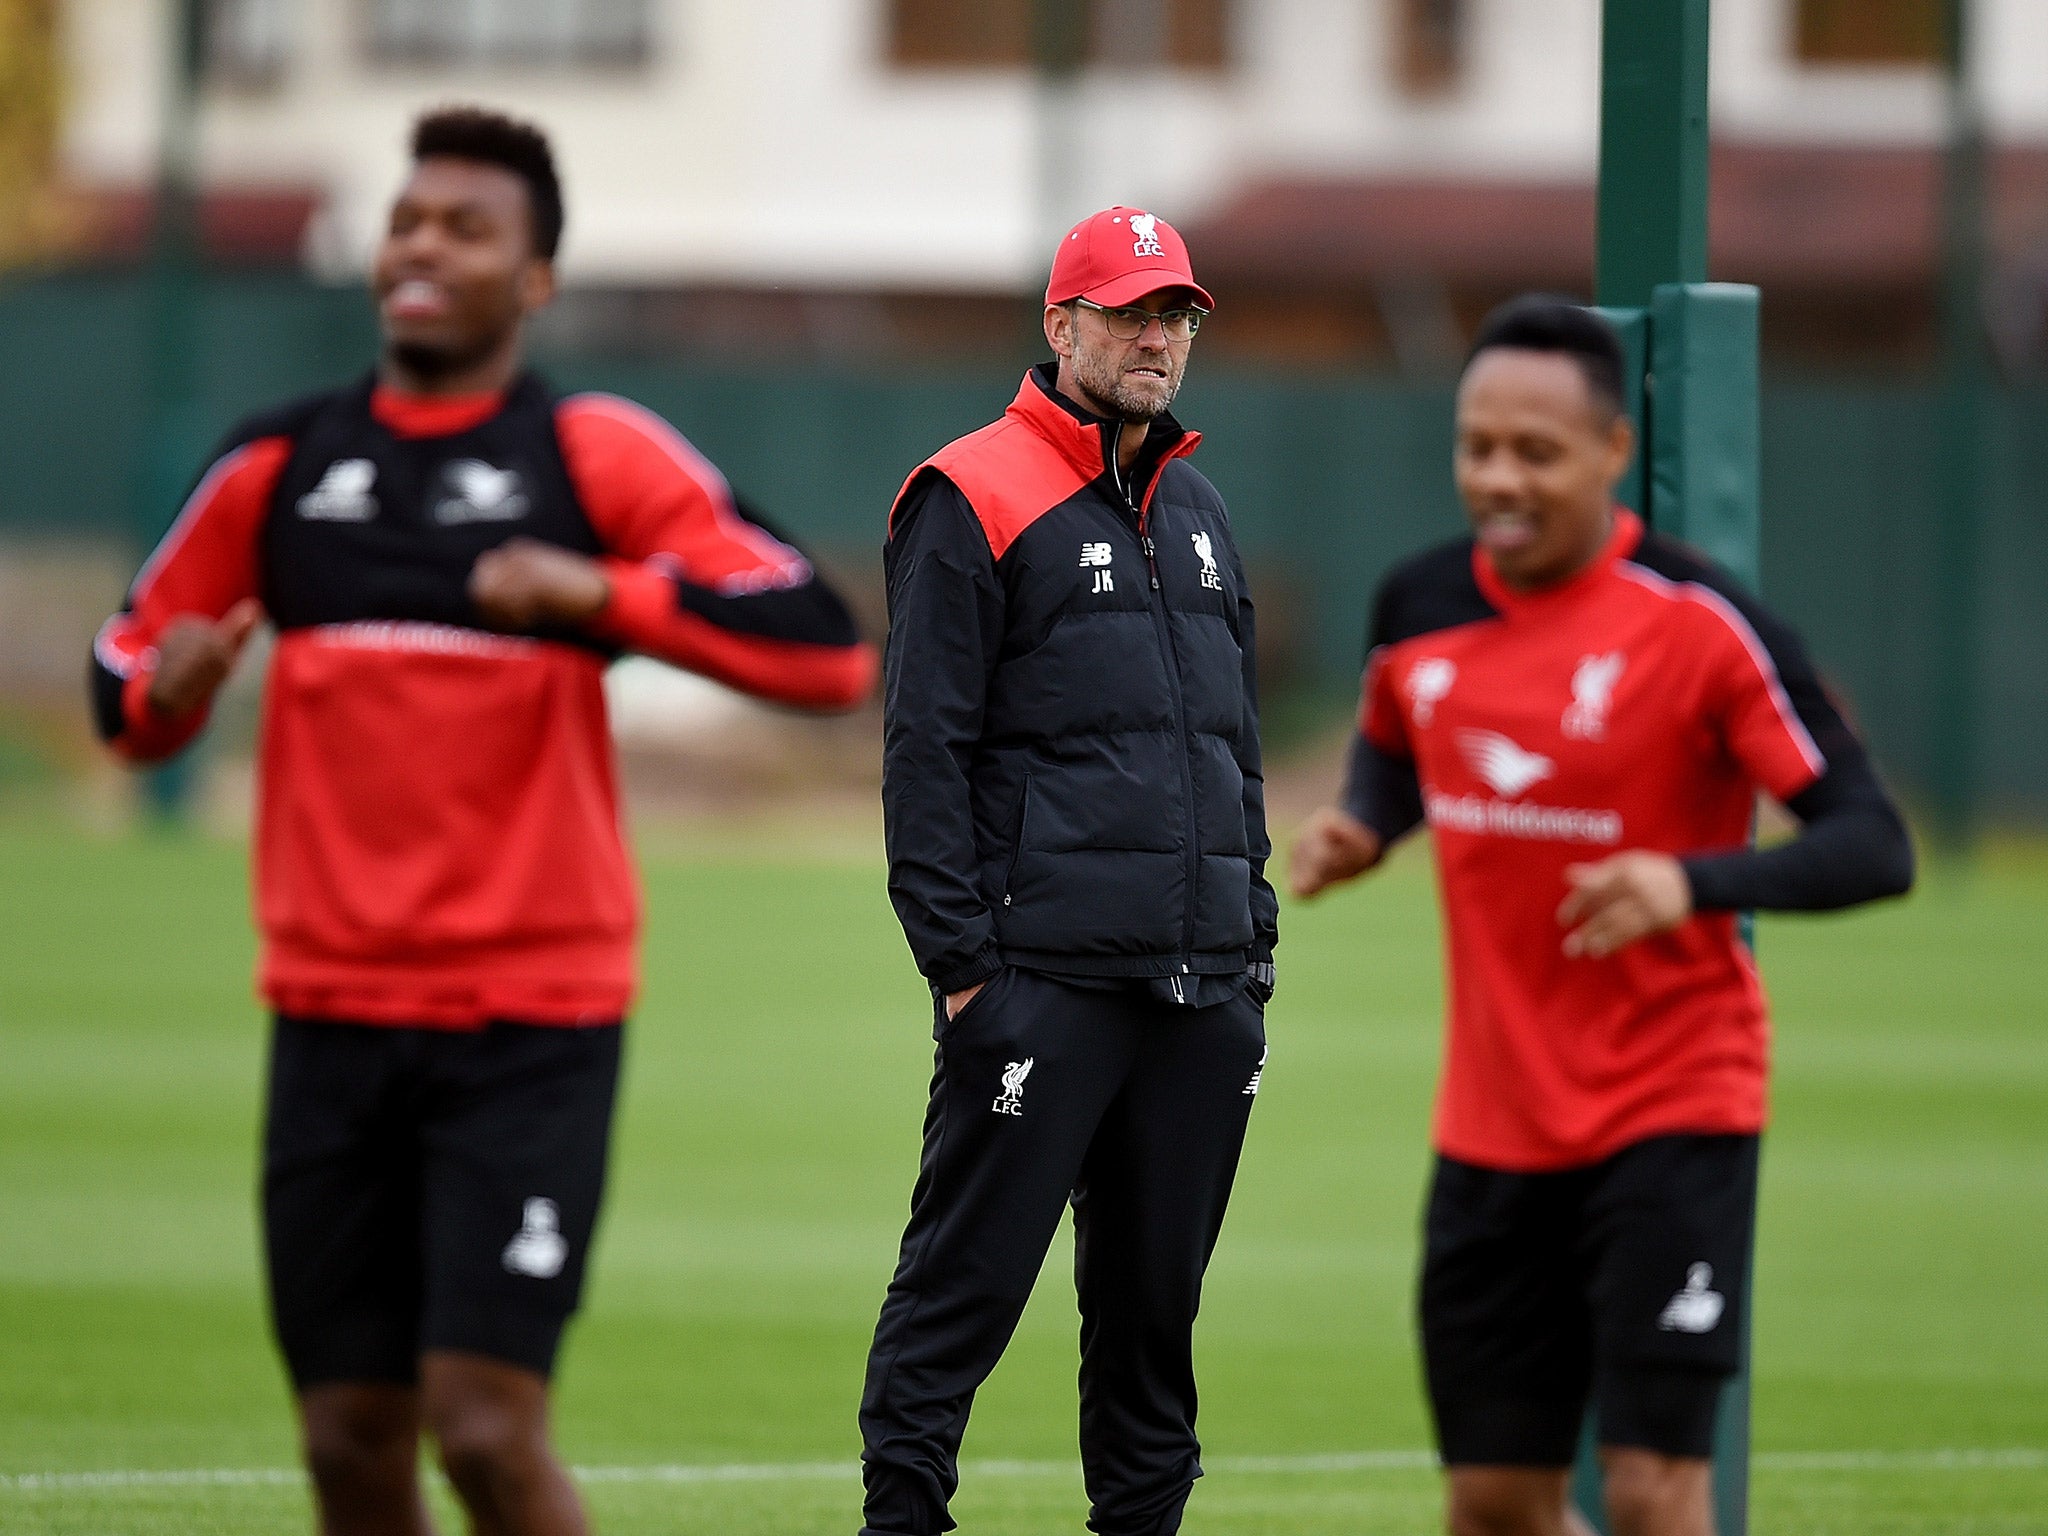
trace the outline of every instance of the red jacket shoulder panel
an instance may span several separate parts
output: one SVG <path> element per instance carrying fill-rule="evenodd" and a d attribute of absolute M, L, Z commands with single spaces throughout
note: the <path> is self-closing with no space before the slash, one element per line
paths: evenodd
<path fill-rule="evenodd" d="M 1103 469 L 1099 445 L 1093 445 L 1095 462 L 1051 439 L 1014 403 L 1001 419 L 960 438 L 929 459 L 910 475 L 890 512 L 891 528 L 904 496 L 923 473 L 934 469 L 953 482 L 973 507 L 990 544 L 993 559 L 998 559 L 1034 521 L 1088 484 Z M 1036 389 L 1027 379 L 1025 391 Z"/>
<path fill-rule="evenodd" d="M 1088 484 L 1091 477 L 1037 433 L 1010 416 L 949 446 L 929 462 L 931 467 L 948 476 L 974 508 L 997 560 L 1035 520 Z"/>

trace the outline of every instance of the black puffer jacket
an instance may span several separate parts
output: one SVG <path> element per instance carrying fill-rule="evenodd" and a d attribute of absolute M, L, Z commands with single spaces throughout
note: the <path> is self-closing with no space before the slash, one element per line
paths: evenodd
<path fill-rule="evenodd" d="M 939 992 L 959 991 L 1011 965 L 1083 977 L 1225 976 L 1271 960 L 1278 903 L 1263 874 L 1267 855 L 1254 681 L 1253 609 L 1221 496 L 1185 459 L 1200 439 L 1162 416 L 1125 486 L 1113 467 L 1114 427 L 1054 392 L 1050 367 L 1033 370 L 1003 419 L 949 446 L 912 475 L 894 507 L 885 557 L 889 595 L 884 793 L 891 895 L 921 970 Z"/>

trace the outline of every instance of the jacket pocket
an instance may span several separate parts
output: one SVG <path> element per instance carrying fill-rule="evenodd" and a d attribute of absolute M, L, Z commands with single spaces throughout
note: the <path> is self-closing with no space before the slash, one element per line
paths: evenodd
<path fill-rule="evenodd" d="M 1033 786 L 1033 775 L 1026 773 L 1021 794 L 1017 829 L 1010 854 L 1003 873 L 1002 884 L 1002 904 L 1006 909 L 1012 905 L 1012 889 L 1019 861 L 1025 848 L 1030 821 Z"/>

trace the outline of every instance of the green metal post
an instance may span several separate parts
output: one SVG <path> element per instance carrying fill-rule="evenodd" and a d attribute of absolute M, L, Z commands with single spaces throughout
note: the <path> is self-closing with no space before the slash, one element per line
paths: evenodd
<path fill-rule="evenodd" d="M 1981 116 L 1971 79 L 1967 0 L 1944 0 L 1949 107 L 1949 131 L 1944 180 L 1943 344 L 1938 432 L 1938 502 L 1942 516 L 1935 562 L 1937 616 L 1928 755 L 1940 838 L 1953 849 L 1967 848 L 1974 829 L 1978 783 L 1977 744 L 1982 725 L 1979 692 L 1979 600 L 1984 484 L 1984 430 L 1990 402 L 1989 360 L 1984 315 L 1986 149 Z"/>
<path fill-rule="evenodd" d="M 1599 301 L 1604 305 L 1646 307 L 1659 283 L 1704 281 L 1707 275 L 1708 104 L 1709 0 L 1605 0 L 1603 12 L 1601 129 L 1596 281 Z"/>
<path fill-rule="evenodd" d="M 180 0 L 171 8 L 168 59 L 163 75 L 157 183 L 147 285 L 146 401 L 140 459 L 136 476 L 133 521 L 139 541 L 146 549 L 161 535 L 175 509 L 199 452 L 203 425 L 195 419 L 194 355 L 197 350 L 200 252 L 197 100 L 204 59 L 204 0 Z M 144 781 L 145 802 L 153 817 L 164 822 L 180 819 L 189 796 L 192 772 L 189 753 L 150 773 Z"/>
<path fill-rule="evenodd" d="M 1754 588 L 1759 578 L 1760 486 L 1760 395 L 1757 290 L 1708 282 L 1708 56 L 1710 0 L 1604 0 L 1596 287 L 1598 299 L 1621 332 L 1630 360 L 1631 406 L 1641 443 L 1621 492 L 1654 527 L 1694 544 Z M 1723 1392 L 1715 1449 L 1715 1510 L 1718 1536 L 1746 1536 L 1749 1426 L 1749 1318 L 1744 1314 L 1741 1371 Z M 1598 1529 L 1606 1530 L 1594 1428 L 1589 1418 L 1574 1479 L 1574 1499 Z"/>

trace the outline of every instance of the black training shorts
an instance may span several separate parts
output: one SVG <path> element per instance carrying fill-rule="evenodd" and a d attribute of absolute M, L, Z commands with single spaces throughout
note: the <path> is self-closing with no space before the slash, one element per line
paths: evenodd
<path fill-rule="evenodd" d="M 412 1029 L 279 1017 L 274 1025 L 264 1151 L 263 1206 L 272 1320 L 295 1387 L 342 1381 L 414 1382 L 421 1353 L 438 1348 L 477 1353 L 548 1375 L 567 1320 L 576 1308 L 603 1186 L 622 1031 L 617 1025 L 569 1028 L 493 1023 L 479 1031 Z"/>
<path fill-rule="evenodd" d="M 1445 1464 L 1563 1466 L 1572 1462 L 1589 1396 L 1597 1412 L 1599 1442 L 1688 1457 L 1709 1457 L 1722 1384 L 1739 1366 L 1757 1182 L 1759 1139 L 1746 1135 L 1675 1135 L 1649 1138 L 1589 1167 L 1533 1174 L 1509 1173 L 1439 1157 L 1427 1210 L 1420 1318 L 1429 1392 Z"/>

